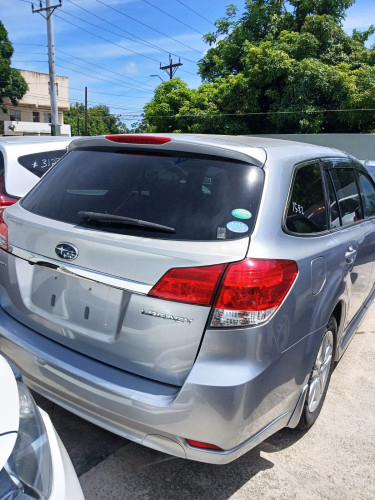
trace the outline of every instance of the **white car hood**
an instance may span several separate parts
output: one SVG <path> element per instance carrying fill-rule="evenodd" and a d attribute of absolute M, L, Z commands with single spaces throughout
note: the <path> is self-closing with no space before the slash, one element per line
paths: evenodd
<path fill-rule="evenodd" d="M 0 415 L 0 471 L 8 459 L 12 451 L 17 438 L 17 434 L 19 426 L 19 403 L 17 383 L 14 377 L 13 372 L 6 360 L 0 355 L 0 406 L 1 410 Z"/>

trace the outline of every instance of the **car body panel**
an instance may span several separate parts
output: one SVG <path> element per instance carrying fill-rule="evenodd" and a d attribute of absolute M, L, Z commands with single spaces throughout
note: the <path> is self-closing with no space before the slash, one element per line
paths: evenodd
<path fill-rule="evenodd" d="M 4 211 L 4 219 L 8 226 L 9 252 L 0 251 L 0 349 L 23 366 L 28 384 L 42 394 L 88 420 L 135 441 L 179 456 L 212 463 L 228 463 L 288 423 L 298 421 L 311 371 L 330 317 L 334 314 L 339 327 L 336 360 L 341 356 L 373 294 L 375 235 L 374 218 L 356 221 L 353 217 L 348 228 L 334 227 L 315 234 L 299 235 L 288 230 L 285 223 L 294 170 L 302 164 L 325 158 L 350 158 L 346 154 L 327 148 L 262 138 L 172 135 L 171 140 L 160 146 L 129 144 L 118 144 L 119 150 L 131 153 L 173 152 L 234 159 L 251 163 L 264 171 L 263 193 L 251 235 L 230 241 L 184 241 L 110 233 L 50 219 L 32 213 L 18 204 Z M 234 263 L 246 258 L 292 260 L 297 263 L 298 273 L 286 296 L 266 322 L 246 327 L 211 328 L 212 308 L 147 296 L 149 291 L 170 268 Z M 81 139 L 70 144 L 71 151 L 115 146 L 103 137 Z M 75 259 L 66 261 L 56 254 L 56 246 L 67 243 L 79 251 Z M 186 438 L 220 446 L 222 451 L 200 450 L 187 445 Z M 352 244 L 358 250 L 353 262 L 347 263 L 345 254 Z M 87 306 L 94 311 L 92 317 L 86 314 Z"/>

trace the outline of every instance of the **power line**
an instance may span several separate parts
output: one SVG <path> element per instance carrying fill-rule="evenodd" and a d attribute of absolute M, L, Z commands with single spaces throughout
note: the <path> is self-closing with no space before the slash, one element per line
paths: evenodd
<path fill-rule="evenodd" d="M 63 17 L 55 14 L 55 16 L 67 23 L 75 27 L 107 42 L 117 46 L 127 51 L 151 60 L 155 62 L 161 62 L 154 58 L 125 47 L 124 46 L 112 41 L 105 38 L 88 30 L 69 21 Z M 74 18 L 78 19 L 79 21 L 83 21 L 97 28 L 102 29 L 118 36 L 119 35 L 97 25 L 88 21 L 82 19 L 70 14 L 64 12 L 64 14 L 69 15 Z"/>
<path fill-rule="evenodd" d="M 126 17 L 131 19 L 136 22 L 156 32 L 163 36 L 183 45 L 191 50 L 192 50 L 201 54 L 201 51 L 199 51 L 188 45 L 160 31 L 138 20 L 127 14 L 126 14 L 119 10 L 107 4 L 101 0 L 97 0 L 95 1 L 105 6 Z"/>
<path fill-rule="evenodd" d="M 84 11 L 106 23 L 114 27 L 124 33 L 128 34 L 135 38 L 131 38 L 123 37 L 129 40 L 140 44 L 150 48 L 154 48 L 162 52 L 166 53 L 170 53 L 177 57 L 181 57 L 178 55 L 166 50 L 161 47 L 146 40 L 126 30 L 99 16 L 70 0 L 65 0 L 67 1 L 76 7 Z M 195 64 L 197 62 L 186 58 L 186 60 Z M 140 42 L 137 40 L 141 40 Z"/>
<path fill-rule="evenodd" d="M 77 66 L 83 69 L 88 69 L 86 70 L 90 71 L 95 74 L 100 74 L 96 71 L 94 71 L 89 68 L 82 68 L 82 65 L 72 62 L 67 59 L 63 58 L 60 56 L 58 56 L 57 59 L 72 65 Z M 114 80 L 115 80 L 121 83 L 124 83 L 131 86 L 129 88 L 139 89 L 138 88 L 140 87 L 137 87 L 133 84 L 126 82 L 117 78 L 111 77 L 113 81 Z M 104 70 L 112 73 L 117 74 L 117 73 L 112 72 L 109 70 L 104 69 L 106 68 L 101 68 Z M 143 85 L 143 83 L 142 82 L 138 82 L 138 83 Z M 148 86 L 151 89 L 154 87 Z M 105 76 L 107 75 L 102 75 Z"/>
<path fill-rule="evenodd" d="M 165 11 L 159 7 L 158 7 L 147 0 L 143 0 L 145 3 L 149 5 L 175 20 L 180 23 L 191 29 L 201 35 L 203 36 L 205 35 L 193 27 L 182 21 L 176 17 Z"/>
<path fill-rule="evenodd" d="M 133 89 L 125 86 L 126 85 L 122 85 L 119 83 L 107 80 L 102 78 L 96 77 L 93 76 L 78 70 L 66 67 L 60 64 L 57 64 L 58 67 L 63 68 L 67 70 L 76 72 L 97 80 L 101 80 L 105 82 L 125 88 L 129 90 L 133 90 L 142 91 L 137 89 Z"/>
<path fill-rule="evenodd" d="M 212 25 L 215 26 L 215 24 L 213 23 L 205 17 L 180 0 L 175 0 L 179 3 L 194 13 L 200 17 L 205 20 Z"/>

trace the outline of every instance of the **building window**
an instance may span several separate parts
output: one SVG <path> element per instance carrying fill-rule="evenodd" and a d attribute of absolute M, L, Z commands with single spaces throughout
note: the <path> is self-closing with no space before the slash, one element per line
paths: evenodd
<path fill-rule="evenodd" d="M 45 112 L 44 115 L 44 122 L 47 123 L 52 123 L 52 117 L 51 113 L 49 113 Z"/>
<path fill-rule="evenodd" d="M 34 112 L 32 113 L 33 117 L 33 122 L 40 122 L 40 113 L 38 112 Z"/>
<path fill-rule="evenodd" d="M 10 110 L 10 121 L 21 121 L 21 111 L 19 110 Z"/>

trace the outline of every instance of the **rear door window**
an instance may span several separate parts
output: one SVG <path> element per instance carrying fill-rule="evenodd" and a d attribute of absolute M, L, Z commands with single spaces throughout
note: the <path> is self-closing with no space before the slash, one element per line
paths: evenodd
<path fill-rule="evenodd" d="M 357 171 L 358 177 L 361 194 L 363 203 L 364 213 L 365 218 L 371 217 L 375 215 L 375 193 L 374 184 L 370 176 L 366 173 L 362 171 Z"/>
<path fill-rule="evenodd" d="M 330 171 L 330 173 L 335 189 L 342 223 L 343 227 L 363 219 L 362 206 L 361 207 L 360 197 L 356 181 L 354 169 L 350 168 L 335 168 Z"/>
<path fill-rule="evenodd" d="M 326 205 L 319 163 L 319 161 L 315 161 L 297 167 L 294 176 L 288 208 L 286 222 L 286 226 L 288 230 L 295 233 L 304 234 L 318 233 L 327 230 L 327 214 Z"/>
<path fill-rule="evenodd" d="M 57 163 L 62 156 L 66 153 L 65 149 L 59 150 L 40 152 L 21 156 L 18 159 L 18 163 L 38 177 L 42 177 L 49 169 Z"/>
<path fill-rule="evenodd" d="M 139 236 L 185 240 L 214 240 L 234 239 L 248 236 L 253 229 L 262 191 L 263 181 L 263 170 L 250 164 L 207 157 L 167 156 L 128 152 L 121 150 L 93 151 L 73 150 L 23 200 L 22 205 L 25 209 L 48 218 L 79 225 L 87 225 L 92 229 Z M 125 217 L 167 226 L 175 230 L 169 233 L 150 228 L 118 222 L 83 221 L 78 212 L 91 212 Z"/>

